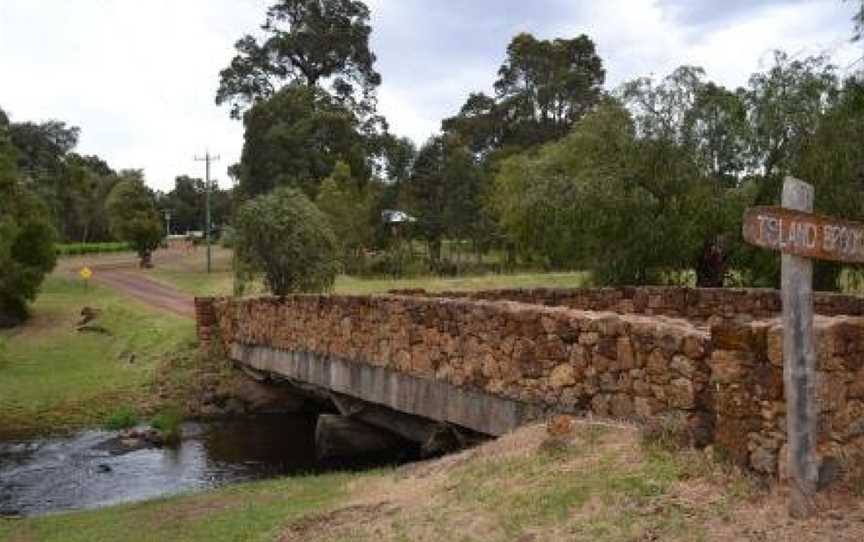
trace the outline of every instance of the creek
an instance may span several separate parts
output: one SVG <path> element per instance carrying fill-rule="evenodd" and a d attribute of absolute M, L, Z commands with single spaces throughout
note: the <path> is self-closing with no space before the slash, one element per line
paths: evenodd
<path fill-rule="evenodd" d="M 80 509 L 90 509 L 121 503 L 139 501 L 184 492 L 205 490 L 240 482 L 342 469 L 362 468 L 371 465 L 323 464 L 316 459 L 315 444 L 316 415 L 281 414 L 252 416 L 209 422 L 184 424 L 182 442 L 174 447 L 153 447 L 131 451 L 118 450 L 118 431 L 88 430 L 69 435 L 0 440 L 0 516 L 26 516 Z"/>

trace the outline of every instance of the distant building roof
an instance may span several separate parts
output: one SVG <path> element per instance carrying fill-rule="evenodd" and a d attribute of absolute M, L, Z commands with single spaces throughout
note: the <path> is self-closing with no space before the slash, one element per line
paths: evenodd
<path fill-rule="evenodd" d="M 383 210 L 382 213 L 382 220 L 387 224 L 410 223 L 416 222 L 416 218 L 409 215 L 403 211 L 397 210 Z"/>

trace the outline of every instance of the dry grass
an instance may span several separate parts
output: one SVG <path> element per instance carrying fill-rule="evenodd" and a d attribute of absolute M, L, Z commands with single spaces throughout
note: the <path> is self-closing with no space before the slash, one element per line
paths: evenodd
<path fill-rule="evenodd" d="M 660 451 L 645 452 L 639 443 L 638 432 L 632 427 L 581 423 L 567 446 L 545 447 L 548 438 L 544 426 L 528 427 L 481 447 L 429 463 L 411 466 L 351 488 L 352 499 L 341 509 L 295 523 L 284 532 L 281 541 L 427 541 L 450 540 L 466 541 L 593 540 L 709 540 L 709 531 L 703 527 L 707 519 L 749 495 L 750 487 L 746 482 L 735 481 L 696 453 L 677 456 Z"/>

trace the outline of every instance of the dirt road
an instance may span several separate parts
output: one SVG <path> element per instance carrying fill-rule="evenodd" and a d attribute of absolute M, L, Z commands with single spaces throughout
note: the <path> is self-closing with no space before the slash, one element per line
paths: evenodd
<path fill-rule="evenodd" d="M 93 279 L 97 282 L 113 288 L 130 296 L 144 303 L 184 317 L 194 318 L 194 302 L 192 297 L 171 287 L 148 278 L 144 271 L 138 270 L 138 258 L 131 254 L 108 255 L 66 258 L 59 262 L 58 269 L 65 272 L 76 273 L 84 266 L 90 267 L 94 272 Z M 182 252 L 170 250 L 159 250 L 154 255 L 154 261 L 157 265 L 179 259 L 183 256 Z"/>
<path fill-rule="evenodd" d="M 184 317 L 194 318 L 195 314 L 193 298 L 168 286 L 149 279 L 140 272 L 118 268 L 112 269 L 99 269 L 94 274 L 94 278 L 99 282 L 116 289 L 147 304 Z"/>

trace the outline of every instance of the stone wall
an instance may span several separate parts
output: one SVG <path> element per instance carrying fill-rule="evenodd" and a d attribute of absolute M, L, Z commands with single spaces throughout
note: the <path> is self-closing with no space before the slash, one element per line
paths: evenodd
<path fill-rule="evenodd" d="M 468 292 L 427 292 L 423 290 L 393 290 L 393 294 L 450 298 L 463 298 L 496 301 L 507 300 L 549 306 L 563 306 L 581 310 L 608 311 L 624 314 L 660 315 L 686 319 L 697 323 L 710 324 L 725 322 L 744 322 L 775 317 L 781 312 L 781 299 L 778 291 L 769 289 L 725 289 L 670 287 L 620 287 L 616 288 L 563 288 L 509 289 Z M 852 296 L 821 292 L 814 295 L 814 307 L 817 314 L 829 316 L 843 315 L 852 316 L 864 316 L 864 297 Z"/>
<path fill-rule="evenodd" d="M 229 352 L 232 343 L 268 346 L 281 350 L 330 355 L 385 368 L 555 410 L 574 412 L 590 409 L 599 415 L 623 418 L 647 417 L 670 409 L 696 413 L 708 406 L 703 392 L 707 389 L 709 334 L 684 321 L 636 315 L 591 312 L 516 303 L 395 296 L 365 297 L 294 296 L 285 298 L 260 298 L 238 301 L 218 300 L 213 304 L 220 317 L 221 336 Z"/>
<path fill-rule="evenodd" d="M 785 435 L 782 371 L 782 330 L 777 319 L 751 320 L 759 314 L 773 315 L 775 293 L 757 290 L 756 298 L 735 303 L 746 289 L 723 293 L 719 290 L 643 289 L 644 294 L 626 296 L 627 289 L 594 290 L 549 290 L 509 291 L 500 298 L 517 297 L 511 292 L 522 292 L 536 304 L 479 299 L 498 299 L 499 294 L 486 292 L 456 299 L 424 296 L 294 296 L 278 298 L 196 300 L 200 315 L 210 319 L 199 326 L 202 342 L 219 335 L 229 353 L 235 345 L 261 345 L 280 351 L 310 353 L 324 358 L 331 357 L 445 383 L 463 389 L 530 405 L 540 412 L 591 412 L 598 416 L 629 419 L 648 419 L 667 413 L 683 413 L 698 445 L 712 445 L 740 463 L 767 475 L 777 472 Z M 819 398 L 822 412 L 820 444 L 822 452 L 840 460 L 854 477 L 864 476 L 864 467 L 855 467 L 864 453 L 864 318 L 818 316 L 815 324 L 819 348 Z M 633 311 L 666 309 L 666 299 L 692 299 L 691 292 L 699 292 L 702 307 L 750 307 L 746 318 L 714 318 L 712 324 L 647 314 L 626 314 L 627 303 L 640 298 Z M 566 306 L 577 298 L 616 308 L 623 313 L 579 310 Z M 833 297 L 821 306 L 834 309 L 854 298 Z"/>
<path fill-rule="evenodd" d="M 729 454 L 735 460 L 765 474 L 772 474 L 783 467 L 778 458 L 785 457 L 786 429 L 783 378 L 782 326 L 777 319 L 740 325 L 714 326 L 711 331 L 713 349 L 708 362 L 711 368 L 710 385 L 713 389 L 714 404 L 711 410 L 715 418 L 715 445 Z M 814 323 L 817 340 L 817 396 L 819 408 L 819 451 L 822 456 L 835 458 L 850 479 L 864 480 L 864 359 L 864 322 L 861 318 L 817 316 Z"/>

